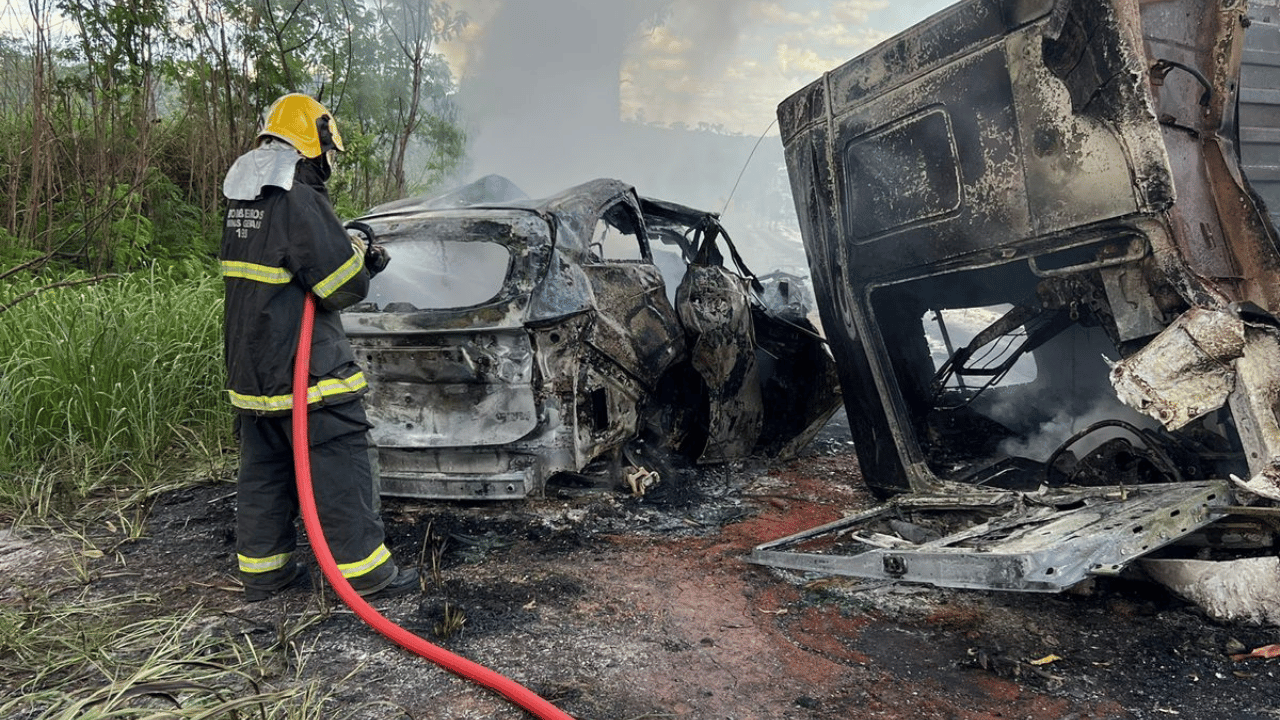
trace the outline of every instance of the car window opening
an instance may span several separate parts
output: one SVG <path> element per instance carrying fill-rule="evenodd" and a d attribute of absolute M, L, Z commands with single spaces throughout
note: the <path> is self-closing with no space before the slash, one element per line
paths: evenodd
<path fill-rule="evenodd" d="M 609 427 L 609 415 L 608 408 L 607 393 L 604 388 L 596 388 L 591 391 L 590 396 L 591 417 L 593 430 L 600 432 L 607 430 Z"/>
<path fill-rule="evenodd" d="M 875 289 L 871 297 L 888 362 L 918 447 L 931 471 L 939 477 L 1019 488 L 1050 485 L 1114 483 L 1118 478 L 1132 482 L 1153 482 L 1178 476 L 1188 447 L 1153 420 L 1118 401 L 1109 383 L 1109 369 L 1121 357 L 1101 318 L 1080 298 L 1059 300 L 1045 288 L 1063 281 L 1038 277 L 1025 262 L 996 267 L 925 278 Z M 1202 458 L 1221 454 L 1203 454 L 1207 447 L 1226 448 L 1235 444 L 1234 431 L 1214 415 L 1203 418 L 1197 434 Z M 1023 297 L 1018 303 L 994 302 L 997 298 Z"/>
<path fill-rule="evenodd" d="M 372 281 L 368 301 L 378 310 L 390 312 L 462 308 L 476 306 L 491 300 L 502 290 L 512 258 L 510 250 L 502 244 L 484 241 L 460 241 L 429 238 L 416 238 L 394 243 L 388 248 L 395 260 Z"/>
<path fill-rule="evenodd" d="M 622 204 L 617 204 L 610 208 L 596 223 L 591 244 L 592 259 L 599 261 L 645 261 L 647 257 L 647 243 L 642 242 L 639 232 L 639 223 L 631 214 L 628 207 Z"/>

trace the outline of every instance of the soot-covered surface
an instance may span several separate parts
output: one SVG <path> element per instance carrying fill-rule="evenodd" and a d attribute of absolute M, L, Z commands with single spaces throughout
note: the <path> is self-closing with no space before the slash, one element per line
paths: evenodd
<path fill-rule="evenodd" d="M 751 547 L 869 506 L 841 413 L 801 459 L 776 466 L 749 463 L 688 473 L 641 499 L 617 492 L 564 491 L 561 497 L 486 505 L 389 501 L 383 504 L 389 543 L 400 561 L 424 564 L 423 592 L 377 603 L 384 615 L 434 642 L 518 680 L 581 720 L 637 720 L 641 718 L 1104 718 L 1259 719 L 1280 717 L 1280 659 L 1232 661 L 1229 654 L 1280 641 L 1277 629 L 1217 624 L 1152 584 L 1101 583 L 1090 594 L 1038 595 L 960 591 L 797 575 L 745 563 Z M 242 633 L 269 643 L 284 626 L 315 619 L 293 642 L 302 677 L 321 679 L 335 691 L 333 717 L 443 719 L 527 717 L 507 702 L 391 645 L 334 602 L 334 594 L 295 590 L 259 604 L 245 604 L 233 581 L 233 486 L 212 484 L 163 496 L 152 510 L 144 540 L 123 542 L 104 527 L 91 539 L 105 557 L 87 560 L 87 581 L 64 571 L 63 554 L 82 550 L 24 532 L 0 543 L 0 565 L 13 580 L 8 596 L 33 583 L 58 583 L 88 598 L 153 593 L 173 612 L 199 605 L 211 632 Z"/>

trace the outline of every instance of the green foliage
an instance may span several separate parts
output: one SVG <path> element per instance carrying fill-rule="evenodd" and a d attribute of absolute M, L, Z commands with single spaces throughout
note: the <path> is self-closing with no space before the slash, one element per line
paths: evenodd
<path fill-rule="evenodd" d="M 221 328 L 221 283 L 210 271 L 188 280 L 184 269 L 157 268 L 92 284 L 54 288 L 17 303 L 0 316 L 0 425 L 8 430 L 0 440 L 0 507 L 16 513 L 77 503 L 102 488 L 119 486 L 146 493 L 167 475 L 196 457 L 214 458 L 228 442 L 229 413 L 222 397 Z M 4 288 L 15 298 L 29 289 L 49 284 L 48 276 L 16 282 Z M 84 279 L 73 274 L 58 281 Z"/>
<path fill-rule="evenodd" d="M 56 7 L 76 25 L 75 43 L 68 47 L 69 56 L 82 65 L 91 79 L 89 86 L 97 92 L 98 111 L 121 112 L 128 114 L 115 119 L 135 116 L 140 104 L 146 101 L 146 87 L 152 78 L 151 73 L 169 27 L 165 3 L 161 0 L 133 0 L 127 3 L 107 2 L 103 0 L 59 0 Z"/>
<path fill-rule="evenodd" d="M 220 288 L 214 267 L 225 205 L 220 182 L 236 157 L 252 146 L 262 111 L 284 92 L 310 92 L 332 111 L 347 142 L 329 189 L 341 217 L 353 217 L 376 203 L 434 189 L 460 165 L 465 141 L 453 105 L 451 71 L 433 46 L 458 34 L 467 18 L 442 2 L 316 0 L 304 3 L 270 3 L 263 0 L 194 0 L 190 2 L 54 0 L 62 20 L 54 27 L 49 3 L 32 5 L 25 37 L 0 36 L 0 131 L 9 141 L 0 146 L 0 273 L 31 262 L 44 276 L 9 275 L 0 286 L 0 308 L 51 282 L 101 281 L 49 289 L 0 312 L 0 501 L 0 513 L 50 512 L 110 486 L 149 492 L 158 478 L 196 452 L 214 458 L 227 440 L 230 414 L 221 395 Z"/>
<path fill-rule="evenodd" d="M 460 125 L 455 122 L 440 116 L 429 116 L 426 121 L 419 135 L 423 141 L 425 159 L 420 164 L 421 172 L 413 182 L 409 194 L 421 194 L 438 188 L 457 171 L 464 156 L 466 137 Z"/>
<path fill-rule="evenodd" d="M 358 124 L 344 124 L 339 126 L 344 140 L 345 150 L 335 158 L 333 174 L 327 184 L 335 210 L 340 218 L 355 218 L 377 202 L 369 202 L 368 194 L 360 189 L 368 187 L 367 178 L 381 176 L 382 162 L 376 154 L 377 137 L 366 134 Z"/>
<path fill-rule="evenodd" d="M 11 267 L 39 258 L 42 254 L 31 248 L 25 246 L 16 235 L 14 235 L 0 226 L 0 269 Z"/>
<path fill-rule="evenodd" d="M 144 215 L 152 221 L 152 252 L 141 259 L 145 261 L 155 259 L 182 266 L 208 268 L 217 254 L 220 242 L 221 216 L 203 212 L 185 198 L 181 189 L 167 176 L 153 168 L 144 193 Z"/>
<path fill-rule="evenodd" d="M 348 143 L 330 190 L 342 214 L 349 217 L 383 201 L 434 190 L 460 166 L 465 142 L 451 99 L 454 88 L 448 64 L 431 48 L 455 36 L 468 20 L 445 3 L 391 0 L 357 3 L 329 0 L 301 3 L 270 3 L 263 0 L 195 0 L 177 3 L 143 0 L 122 4 L 95 0 L 55 0 L 67 22 L 56 34 L 34 5 L 27 38 L 0 36 L 0 131 L 11 140 L 0 151 L 0 258 L 30 250 L 59 255 L 89 272 L 128 271 L 155 260 L 182 265 L 197 263 L 215 253 L 222 215 L 221 179 L 236 157 L 251 147 L 262 111 L 284 92 L 306 92 L 316 97 L 332 111 Z"/>

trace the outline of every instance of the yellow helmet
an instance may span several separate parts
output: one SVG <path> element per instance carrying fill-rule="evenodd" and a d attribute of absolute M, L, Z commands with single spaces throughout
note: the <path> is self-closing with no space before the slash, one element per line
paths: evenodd
<path fill-rule="evenodd" d="M 259 140 L 268 135 L 285 140 L 307 158 L 316 158 L 329 149 L 345 150 L 335 121 L 326 108 L 313 98 L 298 92 L 282 96 L 272 104 L 267 113 L 264 125 L 258 136 Z"/>

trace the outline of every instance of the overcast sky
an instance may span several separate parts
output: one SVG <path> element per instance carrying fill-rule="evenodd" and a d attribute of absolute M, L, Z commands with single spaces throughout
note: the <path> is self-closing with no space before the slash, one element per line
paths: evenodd
<path fill-rule="evenodd" d="M 580 26 L 574 27 L 553 9 L 544 14 L 548 22 L 564 27 L 554 47 L 545 48 L 549 55 L 566 51 L 592 31 L 617 32 L 630 25 L 631 29 L 618 35 L 621 57 L 618 87 L 622 118 L 669 125 L 680 123 L 692 128 L 704 123 L 745 135 L 760 135 L 771 122 L 778 102 L 835 66 L 951 4 L 954 0 L 681 0 L 538 0 L 454 0 L 453 5 L 473 18 L 462 39 L 443 48 L 464 81 L 468 70 L 486 63 L 478 57 L 494 19 L 508 3 L 529 3 L 524 23 L 536 23 L 541 10 L 558 5 L 561 10 L 579 9 Z M 525 53 L 519 62 L 537 64 L 543 59 Z"/>

